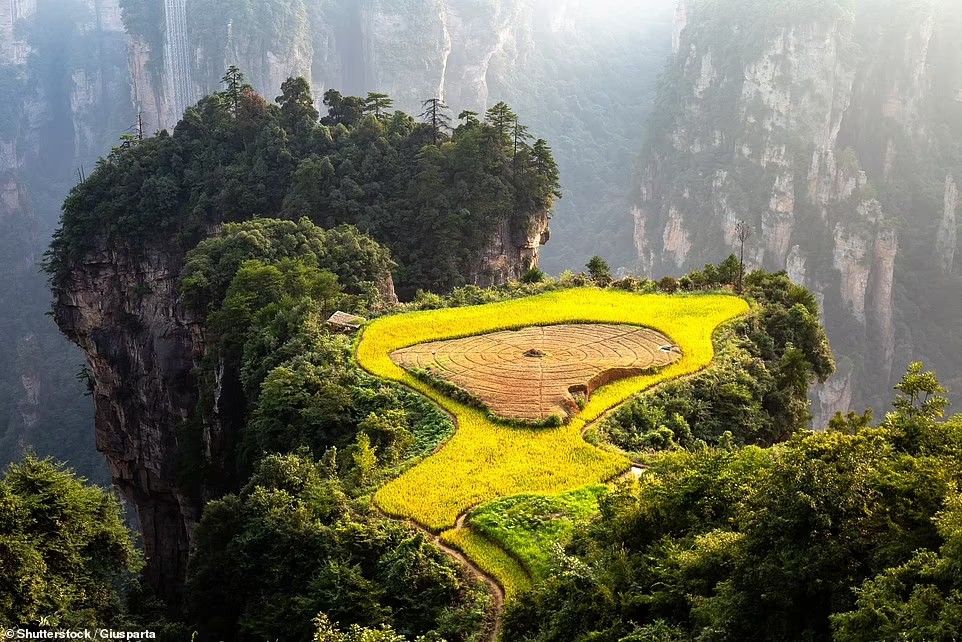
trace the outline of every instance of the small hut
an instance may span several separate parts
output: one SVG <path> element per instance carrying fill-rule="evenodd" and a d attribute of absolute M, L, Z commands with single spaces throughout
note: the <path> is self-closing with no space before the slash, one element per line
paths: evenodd
<path fill-rule="evenodd" d="M 340 311 L 337 311 L 325 322 L 336 331 L 346 332 L 350 332 L 358 330 L 364 321 L 363 318 Z"/>

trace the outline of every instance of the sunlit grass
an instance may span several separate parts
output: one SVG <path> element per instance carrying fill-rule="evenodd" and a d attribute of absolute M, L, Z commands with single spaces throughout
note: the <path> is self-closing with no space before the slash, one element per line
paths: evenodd
<path fill-rule="evenodd" d="M 577 524 L 586 522 L 599 513 L 599 499 L 609 490 L 605 485 L 593 484 L 582 488 L 554 495 L 526 494 L 497 499 L 471 511 L 468 522 L 472 530 L 497 543 L 514 558 L 521 562 L 536 583 L 545 579 L 551 575 L 556 548 L 567 545 Z"/>

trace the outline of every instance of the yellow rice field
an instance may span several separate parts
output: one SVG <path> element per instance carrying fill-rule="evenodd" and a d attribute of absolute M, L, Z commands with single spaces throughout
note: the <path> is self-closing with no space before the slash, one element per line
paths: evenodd
<path fill-rule="evenodd" d="M 453 527 L 459 515 L 476 505 L 500 497 L 522 493 L 546 493 L 567 490 L 609 479 L 630 467 L 626 457 L 588 444 L 582 438 L 582 428 L 611 408 L 659 382 L 694 373 L 709 364 L 713 356 L 712 334 L 719 325 L 747 312 L 748 304 L 738 297 L 720 294 L 692 295 L 639 294 L 593 288 L 577 288 L 479 306 L 414 312 L 376 319 L 364 328 L 355 352 L 361 366 L 374 375 L 402 383 L 428 396 L 456 418 L 458 432 L 437 452 L 380 489 L 373 498 L 377 506 L 389 515 L 412 519 L 437 533 Z M 615 323 L 645 326 L 665 334 L 680 347 L 684 357 L 655 374 L 622 379 L 596 390 L 581 412 L 563 427 L 548 429 L 516 428 L 492 422 L 485 413 L 454 401 L 398 366 L 389 357 L 393 351 L 421 343 L 538 325 L 551 325 L 563 323 Z"/>

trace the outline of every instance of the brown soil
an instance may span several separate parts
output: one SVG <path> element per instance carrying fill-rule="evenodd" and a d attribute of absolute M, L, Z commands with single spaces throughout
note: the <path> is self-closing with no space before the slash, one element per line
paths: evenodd
<path fill-rule="evenodd" d="M 663 334 L 636 326 L 600 324 L 577 324 L 526 328 L 516 331 L 504 331 L 464 338 L 426 343 L 395 351 L 390 357 L 403 368 L 423 369 L 462 388 L 482 401 L 497 415 L 510 419 L 541 421 L 555 415 L 573 414 L 577 412 L 576 396 L 586 400 L 599 387 L 620 379 L 644 373 L 650 369 L 665 366 L 682 357 L 678 350 L 665 351 L 660 347 L 672 344 Z"/>

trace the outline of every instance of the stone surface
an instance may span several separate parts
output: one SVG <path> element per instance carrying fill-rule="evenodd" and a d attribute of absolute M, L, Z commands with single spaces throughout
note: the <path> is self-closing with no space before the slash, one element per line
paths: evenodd
<path fill-rule="evenodd" d="M 962 52 L 951 46 L 952 15 L 939 3 L 923 3 L 917 11 L 881 16 L 886 22 L 876 26 L 880 14 L 864 9 L 797 20 L 767 20 L 754 46 L 727 50 L 728 60 L 700 37 L 737 29 L 738 25 L 705 25 L 708 18 L 696 2 L 681 0 L 676 16 L 675 56 L 669 71 L 677 104 L 661 139 L 643 159 L 632 214 L 638 273 L 653 277 L 695 269 L 735 251 L 734 223 L 744 219 L 756 229 L 746 251 L 749 265 L 788 271 L 793 279 L 815 291 L 825 305 L 825 323 L 835 349 L 855 363 L 835 392 L 815 395 L 817 423 L 822 424 L 845 400 L 874 405 L 886 404 L 902 361 L 915 350 L 913 333 L 899 327 L 899 304 L 908 312 L 937 301 L 898 303 L 903 229 L 910 228 L 914 237 L 924 230 L 929 239 L 914 242 L 935 249 L 925 258 L 944 274 L 956 274 L 958 190 L 953 176 L 938 175 L 926 179 L 945 183 L 944 204 L 935 212 L 907 199 L 908 206 L 882 204 L 878 188 L 901 170 L 899 164 L 930 165 L 940 136 L 960 134 L 944 127 L 934 136 L 929 124 L 933 113 L 958 108 L 937 102 L 946 95 L 943 85 L 954 82 L 947 71 L 962 62 Z M 902 297 L 923 296 L 918 287 Z"/>

